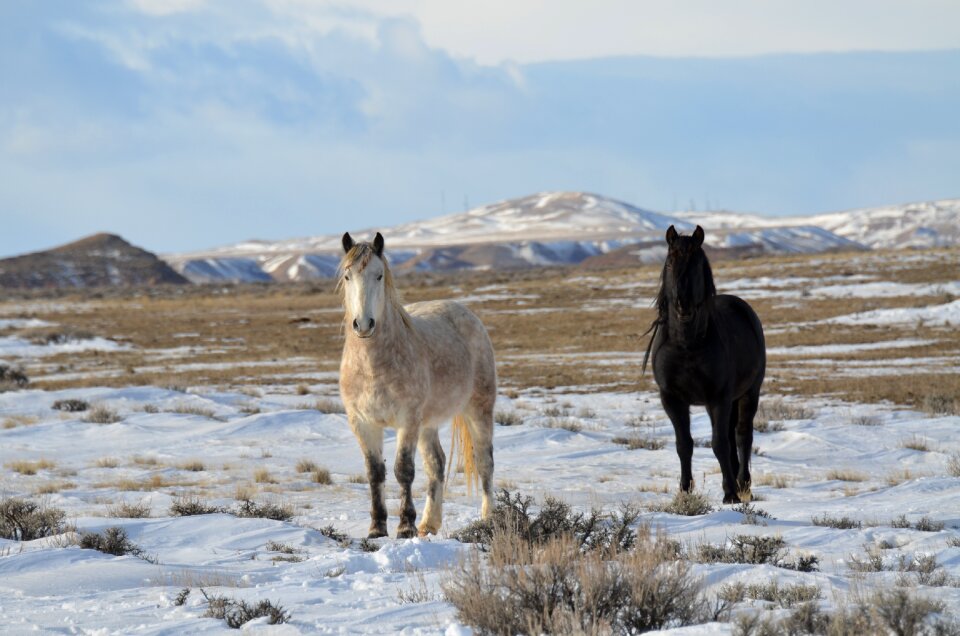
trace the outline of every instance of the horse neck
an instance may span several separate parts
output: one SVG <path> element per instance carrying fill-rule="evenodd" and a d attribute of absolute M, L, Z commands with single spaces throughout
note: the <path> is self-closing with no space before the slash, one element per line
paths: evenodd
<path fill-rule="evenodd" d="M 671 303 L 667 311 L 666 321 L 667 333 L 670 340 L 680 345 L 689 346 L 696 344 L 705 337 L 711 314 L 712 299 L 708 299 L 701 306 L 697 308 L 692 318 L 688 321 L 682 321 Z"/>
<path fill-rule="evenodd" d="M 345 345 L 345 356 L 360 370 L 382 369 L 384 364 L 397 365 L 413 355 L 413 330 L 406 323 L 400 309 L 388 299 L 381 320 L 377 322 L 376 331 L 373 337 L 364 339 L 348 333 Z"/>

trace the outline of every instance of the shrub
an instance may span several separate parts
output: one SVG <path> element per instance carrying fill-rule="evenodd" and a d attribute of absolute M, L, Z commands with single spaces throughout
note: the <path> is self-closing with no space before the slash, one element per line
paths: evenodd
<path fill-rule="evenodd" d="M 846 469 L 832 469 L 827 473 L 826 480 L 832 480 L 854 482 L 861 482 L 866 480 L 867 478 L 864 474 L 854 471 Z"/>
<path fill-rule="evenodd" d="M 630 450 L 642 449 L 651 450 L 661 450 L 666 446 L 666 441 L 651 437 L 631 436 L 629 437 L 614 437 L 611 441 L 615 444 L 625 445 Z"/>
<path fill-rule="evenodd" d="M 947 469 L 949 474 L 954 477 L 960 477 L 960 452 L 955 452 L 950 455 L 947 462 Z"/>
<path fill-rule="evenodd" d="M 103 457 L 95 460 L 95 466 L 101 468 L 115 468 L 119 465 L 119 461 L 117 459 L 110 457 Z"/>
<path fill-rule="evenodd" d="M 907 449 L 924 452 L 928 452 L 930 450 L 928 442 L 924 438 L 914 435 L 901 441 L 901 447 Z"/>
<path fill-rule="evenodd" d="M 86 416 L 82 419 L 88 423 L 105 424 L 110 424 L 118 422 L 123 419 L 117 412 L 104 405 L 97 405 L 88 411 Z"/>
<path fill-rule="evenodd" d="M 576 433 L 581 432 L 583 428 L 582 424 L 574 418 L 566 417 L 548 417 L 543 422 L 544 427 L 561 429 Z"/>
<path fill-rule="evenodd" d="M 616 553 L 610 560 L 598 551 L 584 553 L 570 535 L 552 538 L 542 545 L 529 544 L 516 534 L 498 534 L 487 566 L 478 552 L 473 552 L 448 575 L 441 585 L 445 596 L 456 608 L 459 620 L 486 634 L 544 633 L 549 634 L 585 633 L 633 633 L 696 624 L 707 620 L 706 604 L 701 594 L 699 580 L 692 576 L 686 562 L 672 562 L 673 551 L 662 535 L 653 540 L 647 536 L 636 550 Z M 520 562 L 527 567 L 516 567 L 512 562 Z M 506 554 L 512 558 L 504 560 L 497 556 Z"/>
<path fill-rule="evenodd" d="M 322 535 L 334 541 L 343 547 L 348 547 L 351 542 L 350 538 L 347 534 L 340 531 L 331 524 L 318 529 L 318 532 Z"/>
<path fill-rule="evenodd" d="M 497 410 L 494 415 L 494 422 L 499 425 L 504 426 L 514 426 L 523 424 L 523 419 L 521 415 L 515 411 Z"/>
<path fill-rule="evenodd" d="M 786 610 L 799 604 L 821 599 L 821 590 L 819 586 L 800 583 L 781 586 L 778 581 L 774 580 L 769 582 L 760 584 L 753 584 L 735 583 L 722 586 L 720 592 L 720 597 L 731 602 L 741 602 L 746 598 L 775 603 Z"/>
<path fill-rule="evenodd" d="M 727 540 L 725 545 L 717 545 L 706 543 L 698 544 L 694 557 L 698 562 L 706 563 L 772 564 L 777 566 L 781 563 L 786 544 L 782 537 L 774 536 L 746 535 L 737 535 Z"/>
<path fill-rule="evenodd" d="M 313 472 L 311 478 L 312 482 L 322 485 L 332 485 L 333 481 L 329 470 L 322 468 L 316 468 Z"/>
<path fill-rule="evenodd" d="M 945 522 L 936 521 L 926 516 L 922 516 L 913 526 L 917 531 L 932 532 L 938 532 L 944 529 L 945 525 Z"/>
<path fill-rule="evenodd" d="M 274 605 L 270 600 L 262 600 L 252 605 L 242 600 L 232 599 L 222 596 L 210 596 L 200 589 L 209 605 L 203 616 L 224 620 L 229 628 L 238 629 L 246 623 L 257 618 L 267 617 L 268 624 L 273 625 L 286 623 L 292 616 L 279 605 Z"/>
<path fill-rule="evenodd" d="M 216 416 L 215 411 L 208 407 L 184 403 L 181 402 L 173 405 L 164 411 L 164 412 L 187 415 L 194 415 L 211 419 L 217 419 Z"/>
<path fill-rule="evenodd" d="M 18 498 L 8 498 L 0 501 L 0 537 L 11 540 L 20 541 L 29 541 L 63 533 L 67 530 L 63 522 L 65 516 L 64 511 L 53 507 L 42 507 L 34 502 Z"/>
<path fill-rule="evenodd" d="M 264 518 L 279 521 L 289 521 L 293 516 L 293 512 L 292 507 L 286 504 L 277 504 L 269 502 L 257 502 L 250 500 L 245 500 L 240 502 L 239 507 L 232 512 L 235 516 L 243 518 Z"/>
<path fill-rule="evenodd" d="M 766 525 L 765 519 L 770 519 L 774 518 L 768 512 L 754 506 L 750 503 L 742 503 L 732 509 L 742 514 L 743 518 L 742 523 L 748 525 Z"/>
<path fill-rule="evenodd" d="M 814 418 L 815 414 L 814 411 L 801 405 L 793 404 L 778 398 L 770 399 L 760 400 L 757 413 L 754 422 L 754 429 L 758 430 L 758 422 L 760 422 L 760 428 L 769 427 L 769 422 L 774 421 L 781 422 L 785 420 L 801 420 Z M 775 429 L 781 431 L 783 427 Z"/>
<path fill-rule="evenodd" d="M 169 513 L 173 516 L 190 516 L 221 513 L 227 512 L 224 508 L 212 505 L 197 497 L 178 497 L 172 502 Z"/>
<path fill-rule="evenodd" d="M 185 461 L 179 465 L 179 469 L 183 470 L 195 472 L 200 472 L 205 470 L 205 467 L 202 461 L 198 459 L 191 459 Z"/>
<path fill-rule="evenodd" d="M 297 473 L 307 473 L 315 471 L 318 467 L 316 463 L 308 459 L 300 459 L 297 463 L 295 468 Z"/>
<path fill-rule="evenodd" d="M 19 460 L 11 462 L 6 465 L 9 469 L 20 474 L 29 476 L 34 475 L 40 470 L 47 470 L 56 466 L 52 461 L 45 459 L 41 459 L 36 461 L 29 461 Z"/>
<path fill-rule="evenodd" d="M 276 483 L 276 480 L 272 477 L 267 469 L 262 467 L 254 470 L 253 476 L 256 483 Z"/>
<path fill-rule="evenodd" d="M 147 556 L 140 547 L 130 541 L 124 529 L 120 527 L 110 527 L 105 530 L 103 534 L 88 532 L 82 534 L 79 539 L 79 546 L 84 549 L 91 549 L 115 556 L 131 555 L 155 564 L 157 559 Z"/>
<path fill-rule="evenodd" d="M 630 549 L 637 538 L 637 534 L 630 527 L 639 517 L 638 511 L 628 506 L 622 507 L 619 513 L 605 516 L 595 509 L 588 514 L 573 511 L 569 505 L 555 498 L 547 497 L 535 517 L 530 510 L 534 500 L 519 493 L 512 494 L 504 489 L 497 493 L 495 508 L 489 519 L 475 521 L 451 536 L 464 543 L 479 543 L 488 551 L 498 535 L 516 535 L 524 544 L 539 545 L 556 538 L 567 537 L 585 551 L 594 550 L 613 552 Z"/>
<path fill-rule="evenodd" d="M 146 502 L 139 502 L 137 503 L 122 503 L 109 507 L 106 514 L 110 517 L 119 518 L 147 518 L 151 516 L 151 508 Z"/>
<path fill-rule="evenodd" d="M 714 510 L 705 495 L 698 491 L 689 491 L 691 492 L 678 491 L 670 501 L 658 504 L 652 508 L 654 511 L 686 516 L 695 516 L 708 514 Z"/>
<path fill-rule="evenodd" d="M 944 394 L 934 394 L 923 397 L 922 409 L 926 412 L 935 415 L 955 415 L 960 414 L 960 401 L 956 396 Z"/>
<path fill-rule="evenodd" d="M 846 516 L 838 517 L 833 517 L 825 514 L 821 516 L 815 516 L 810 521 L 816 526 L 829 527 L 837 529 L 858 529 L 862 528 L 862 522 Z"/>
<path fill-rule="evenodd" d="M 81 412 L 89 410 L 90 405 L 87 401 L 79 399 L 63 399 L 54 401 L 52 405 L 52 409 L 68 412 Z"/>
<path fill-rule="evenodd" d="M 5 364 L 0 364 L 0 393 L 10 390 L 20 389 L 26 387 L 29 383 L 29 379 L 22 369 L 9 366 Z"/>

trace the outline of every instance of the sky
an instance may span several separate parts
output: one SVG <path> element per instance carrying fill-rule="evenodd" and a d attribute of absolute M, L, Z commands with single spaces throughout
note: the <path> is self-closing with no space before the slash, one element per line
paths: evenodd
<path fill-rule="evenodd" d="M 425 0 L 330 2 L 309 0 L 4 0 L 0 4 L 0 257 L 43 249 L 99 231 L 118 233 L 137 245 L 161 253 L 190 251 L 242 241 L 340 233 L 346 229 L 390 226 L 545 190 L 588 190 L 660 212 L 695 207 L 791 216 L 960 195 L 960 2 L 727 0 L 679 1 L 493 0 L 477 3 Z"/>

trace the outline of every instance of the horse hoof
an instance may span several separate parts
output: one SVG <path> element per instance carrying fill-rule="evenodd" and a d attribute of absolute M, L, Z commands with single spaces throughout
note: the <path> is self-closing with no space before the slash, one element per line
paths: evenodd
<path fill-rule="evenodd" d="M 417 533 L 419 537 L 426 537 L 432 534 L 434 535 L 438 534 L 438 529 L 426 527 L 427 526 L 423 526 L 419 528 Z"/>
<path fill-rule="evenodd" d="M 408 527 L 398 528 L 396 538 L 399 539 L 407 539 L 412 538 L 416 536 L 417 532 L 415 527 Z"/>
<path fill-rule="evenodd" d="M 725 504 L 737 504 L 742 502 L 739 497 L 735 495 L 725 495 L 723 502 Z"/>
<path fill-rule="evenodd" d="M 381 529 L 371 529 L 368 534 L 367 539 L 377 539 L 389 536 L 386 529 Z"/>

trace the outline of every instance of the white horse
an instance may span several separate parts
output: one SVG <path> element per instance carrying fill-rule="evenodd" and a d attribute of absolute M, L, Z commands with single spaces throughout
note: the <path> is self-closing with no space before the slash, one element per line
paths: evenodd
<path fill-rule="evenodd" d="M 344 321 L 348 326 L 340 370 L 340 391 L 350 425 L 365 457 L 372 502 L 369 538 L 387 536 L 387 513 L 384 500 L 385 463 L 383 457 L 383 428 L 397 428 L 397 446 L 394 473 L 401 487 L 401 506 L 398 539 L 438 532 L 441 525 L 444 488 L 444 452 L 439 439 L 437 427 L 453 418 L 455 444 L 459 435 L 469 485 L 479 476 L 482 488 L 482 517 L 490 516 L 493 470 L 493 412 L 496 395 L 496 375 L 493 349 L 486 330 L 478 318 L 462 305 L 449 301 L 418 302 L 404 307 L 399 300 L 383 250 L 384 240 L 379 232 L 372 243 L 355 243 L 347 232 L 341 237 L 345 254 L 340 264 L 338 285 L 345 310 Z M 410 492 L 415 473 L 414 455 L 418 446 L 429 481 L 423 519 L 415 528 L 416 512 Z"/>

